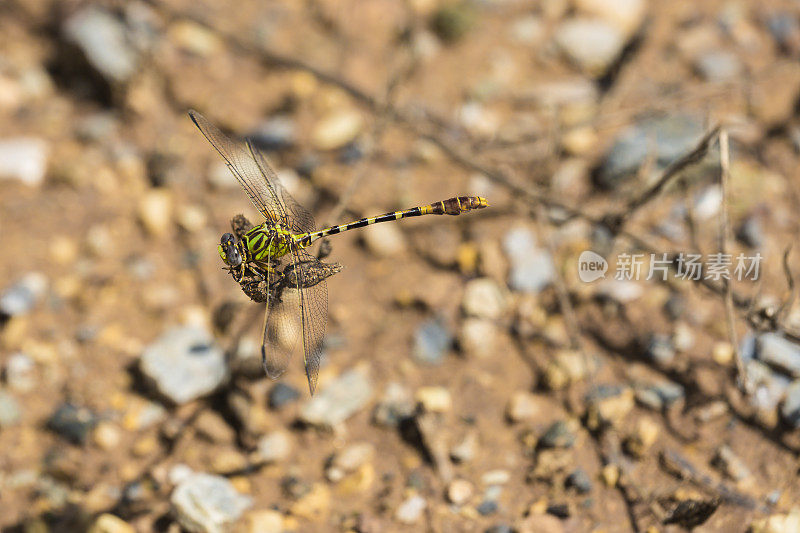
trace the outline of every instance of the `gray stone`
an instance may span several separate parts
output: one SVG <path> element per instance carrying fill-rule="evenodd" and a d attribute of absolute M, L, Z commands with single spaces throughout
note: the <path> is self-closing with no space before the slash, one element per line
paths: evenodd
<path fill-rule="evenodd" d="M 658 168 L 663 168 L 693 149 L 704 133 L 702 121 L 687 115 L 674 115 L 662 118 L 647 119 L 625 129 L 617 138 L 602 164 L 597 176 L 597 184 L 606 189 L 613 189 L 638 172 L 646 160 L 654 156 Z"/>
<path fill-rule="evenodd" d="M 268 405 L 273 409 L 279 409 L 299 399 L 300 393 L 296 388 L 282 382 L 278 382 L 270 390 L 268 397 Z"/>
<path fill-rule="evenodd" d="M 674 360 L 675 354 L 675 349 L 669 336 L 658 334 L 654 334 L 651 338 L 646 350 L 646 355 L 648 359 L 660 365 L 668 365 Z"/>
<path fill-rule="evenodd" d="M 485 500 L 479 504 L 476 509 L 479 514 L 483 516 L 487 516 L 496 513 L 498 509 L 498 505 L 496 501 L 492 500 Z"/>
<path fill-rule="evenodd" d="M 781 407 L 781 416 L 785 422 L 795 429 L 800 429 L 800 380 L 796 380 L 787 388 L 784 401 Z"/>
<path fill-rule="evenodd" d="M 19 404 L 14 397 L 4 391 L 0 390 L 0 428 L 5 428 L 16 424 L 21 419 L 21 410 Z"/>
<path fill-rule="evenodd" d="M 11 179 L 16 180 L 26 185 L 33 186 L 39 185 L 44 179 L 47 169 L 49 150 L 49 146 L 43 139 L 19 137 L 21 138 L 7 138 L 0 141 L 0 179 Z"/>
<path fill-rule="evenodd" d="M 641 404 L 653 410 L 658 411 L 673 404 L 675 402 L 684 397 L 684 390 L 682 386 L 676 383 L 668 381 L 639 387 L 636 388 L 636 400 Z"/>
<path fill-rule="evenodd" d="M 5 376 L 6 382 L 10 388 L 16 391 L 25 392 L 32 390 L 36 383 L 35 374 L 35 363 L 33 359 L 26 354 L 20 352 L 10 356 L 5 366 Z"/>
<path fill-rule="evenodd" d="M 293 445 L 291 435 L 287 432 L 283 430 L 277 430 L 263 436 L 258 443 L 256 455 L 259 461 L 270 463 L 281 461 L 287 458 L 291 452 Z"/>
<path fill-rule="evenodd" d="M 344 478 L 347 474 L 354 472 L 364 465 L 372 461 L 375 455 L 375 446 L 368 442 L 358 442 L 350 445 L 338 452 L 331 458 L 330 463 L 325 473 L 328 480 L 332 482 L 337 482 Z"/>
<path fill-rule="evenodd" d="M 89 6 L 78 11 L 66 20 L 63 29 L 66 40 L 79 48 L 93 68 L 110 82 L 119 83 L 125 82 L 131 78 L 138 68 L 139 56 L 129 39 L 126 26 L 121 20 L 102 8 L 93 6 Z"/>
<path fill-rule="evenodd" d="M 172 507 L 178 522 L 186 531 L 201 533 L 222 533 L 246 511 L 252 504 L 251 498 L 238 493 L 230 481 L 223 477 L 202 473 L 197 473 L 189 476 L 180 483 L 174 490 L 170 499 Z"/>
<path fill-rule="evenodd" d="M 405 500 L 398 508 L 395 515 L 397 520 L 405 524 L 413 524 L 419 521 L 427 505 L 426 499 L 419 495 L 414 495 Z"/>
<path fill-rule="evenodd" d="M 491 319 L 499 319 L 507 309 L 508 303 L 507 291 L 505 291 L 493 280 L 489 278 L 478 278 L 468 282 L 464 289 L 464 295 L 462 299 L 462 309 L 466 315 L 482 318 Z"/>
<path fill-rule="evenodd" d="M 800 345 L 794 343 L 777 333 L 768 332 L 759 336 L 756 342 L 758 358 L 765 363 L 787 373 L 796 378 L 800 377 Z"/>
<path fill-rule="evenodd" d="M 413 354 L 415 359 L 420 362 L 433 365 L 438 365 L 442 363 L 447 351 L 451 348 L 453 341 L 453 335 L 446 329 L 441 320 L 437 319 L 433 319 L 425 322 L 416 329 L 414 336 L 414 343 Z"/>
<path fill-rule="evenodd" d="M 139 363 L 142 373 L 154 382 L 158 392 L 177 404 L 183 404 L 208 394 L 217 389 L 227 377 L 227 368 L 222 350 L 214 344 L 210 333 L 200 327 L 188 326 L 170 329 L 158 339 L 144 350 Z"/>
<path fill-rule="evenodd" d="M 754 387 L 754 391 L 750 398 L 750 403 L 759 410 L 766 412 L 773 412 L 779 403 L 784 397 L 791 382 L 790 378 L 774 371 L 767 365 L 757 360 L 750 360 L 745 362 L 745 371 L 750 382 Z"/>
<path fill-rule="evenodd" d="M 779 11 L 768 15 L 766 23 L 769 30 L 776 42 L 785 53 L 796 53 L 800 48 L 800 23 L 795 12 Z"/>
<path fill-rule="evenodd" d="M 556 29 L 555 40 L 556 44 L 569 59 L 573 63 L 584 72 L 594 76 L 603 74 L 617 58 L 625 45 L 625 37 L 619 29 L 599 19 L 585 18 L 568 19 Z"/>
<path fill-rule="evenodd" d="M 48 427 L 63 437 L 76 444 L 84 444 L 92 430 L 98 422 L 97 416 L 88 408 L 67 403 L 60 406 L 49 419 L 48 423 Z"/>
<path fill-rule="evenodd" d="M 539 292 L 551 283 L 555 277 L 555 271 L 552 259 L 547 251 L 536 246 L 536 239 L 532 232 L 525 228 L 514 228 L 506 236 L 503 243 L 506 254 L 509 258 L 511 265 L 509 276 L 509 285 L 514 290 L 524 292 Z"/>
<path fill-rule="evenodd" d="M 397 426 L 401 420 L 410 417 L 413 413 L 415 408 L 415 404 L 409 390 L 402 385 L 396 382 L 390 382 L 387 387 L 381 399 L 375 408 L 372 418 L 373 422 L 379 425 L 391 427 Z"/>
<path fill-rule="evenodd" d="M 737 229 L 736 233 L 736 237 L 741 243 L 750 248 L 762 248 L 764 244 L 765 238 L 764 230 L 760 221 L 756 216 L 748 216 Z"/>
<path fill-rule="evenodd" d="M 727 445 L 723 445 L 717 451 L 712 463 L 719 468 L 726 475 L 734 481 L 739 482 L 751 477 L 753 475 L 742 459 L 734 453 L 732 449 Z"/>
<path fill-rule="evenodd" d="M 47 280 L 43 274 L 37 273 L 30 273 L 25 275 L 13 285 L 6 289 L 0 296 L 0 314 L 11 316 L 22 315 L 28 313 L 43 296 L 47 287 Z"/>
<path fill-rule="evenodd" d="M 292 117 L 287 115 L 279 115 L 271 118 L 259 124 L 255 131 L 251 133 L 250 137 L 259 148 L 269 151 L 275 151 L 284 150 L 293 146 L 297 142 L 296 126 Z"/>
<path fill-rule="evenodd" d="M 333 427 L 343 422 L 364 407 L 369 401 L 372 395 L 372 384 L 363 371 L 353 369 L 343 373 L 336 379 L 327 383 L 325 387 L 301 407 L 300 418 L 305 423 L 317 426 L 328 427 Z"/>
<path fill-rule="evenodd" d="M 569 474 L 569 475 L 566 479 L 565 486 L 569 488 L 574 488 L 580 494 L 587 494 L 591 492 L 592 488 L 592 484 L 591 479 L 583 469 L 578 469 Z"/>
<path fill-rule="evenodd" d="M 562 420 L 554 423 L 549 427 L 539 440 L 539 444 L 545 448 L 571 448 L 574 444 L 576 440 L 576 436 L 572 424 Z"/>
<path fill-rule="evenodd" d="M 694 62 L 694 67 L 698 74 L 707 81 L 716 82 L 728 81 L 737 77 L 743 72 L 743 65 L 737 56 L 731 52 L 719 50 L 705 52 L 699 55 Z"/>

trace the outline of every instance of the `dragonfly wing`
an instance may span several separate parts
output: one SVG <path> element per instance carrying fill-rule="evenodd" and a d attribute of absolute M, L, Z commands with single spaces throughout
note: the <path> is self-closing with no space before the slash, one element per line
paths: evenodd
<path fill-rule="evenodd" d="M 263 172 L 260 164 L 254 159 L 248 146 L 230 139 L 198 112 L 191 110 L 189 115 L 197 127 L 220 154 L 226 162 L 228 167 L 256 207 L 267 219 L 277 223 L 285 221 L 286 217 L 281 198 L 274 187 L 280 185 L 273 172 L 268 175 Z"/>
<path fill-rule="evenodd" d="M 299 292 L 300 298 L 299 302 L 302 327 L 304 360 L 306 373 L 311 394 L 315 392 L 322 355 L 322 343 L 325 333 L 327 318 L 327 284 L 324 278 L 311 280 L 301 279 Z M 292 255 L 297 255 L 297 261 L 306 262 L 313 262 L 317 261 L 312 256 L 303 250 L 295 250 Z M 298 275 L 303 276 L 304 269 L 298 269 Z"/>
<path fill-rule="evenodd" d="M 262 361 L 265 372 L 272 379 L 276 379 L 283 375 L 287 369 L 293 353 L 296 348 L 302 327 L 302 322 L 297 312 L 297 304 L 299 297 L 296 290 L 281 289 L 273 292 L 265 318 L 263 333 L 262 350 Z M 270 287 L 274 286 L 270 282 Z"/>

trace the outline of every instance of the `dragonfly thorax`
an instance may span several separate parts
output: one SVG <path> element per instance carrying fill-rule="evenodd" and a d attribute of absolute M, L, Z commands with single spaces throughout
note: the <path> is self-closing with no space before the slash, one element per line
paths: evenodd
<path fill-rule="evenodd" d="M 282 227 L 268 222 L 262 224 L 254 227 L 242 236 L 242 242 L 248 258 L 255 261 L 268 261 L 282 257 L 291 251 L 291 244 L 297 242 L 296 237 L 288 230 Z"/>

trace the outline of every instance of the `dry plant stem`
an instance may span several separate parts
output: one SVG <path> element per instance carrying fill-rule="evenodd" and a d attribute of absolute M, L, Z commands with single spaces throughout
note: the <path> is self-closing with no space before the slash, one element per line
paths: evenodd
<path fill-rule="evenodd" d="M 720 176 L 723 200 L 720 213 L 721 223 L 719 239 L 720 252 L 723 256 L 727 254 L 727 243 L 731 236 L 729 219 L 728 215 L 729 197 L 730 163 L 729 138 L 727 129 L 722 128 L 719 133 L 720 159 L 721 172 Z M 725 308 L 728 336 L 734 352 L 734 356 L 738 377 L 738 383 L 744 393 L 748 395 L 752 394 L 752 385 L 747 375 L 742 361 L 735 329 L 735 317 L 732 292 L 732 281 L 729 277 L 723 279 Z"/>

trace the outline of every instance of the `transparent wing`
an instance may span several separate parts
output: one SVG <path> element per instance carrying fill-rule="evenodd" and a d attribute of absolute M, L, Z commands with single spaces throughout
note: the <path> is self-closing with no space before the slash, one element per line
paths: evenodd
<path fill-rule="evenodd" d="M 271 184 L 283 207 L 283 213 L 285 216 L 285 224 L 291 229 L 293 233 L 306 233 L 315 231 L 315 222 L 311 213 L 305 208 L 295 201 L 289 192 L 284 188 L 276 174 L 268 158 L 248 140 L 248 147 L 261 170 Z"/>
<path fill-rule="evenodd" d="M 286 214 L 282 203 L 282 199 L 275 187 L 280 185 L 274 173 L 266 162 L 256 162 L 248 146 L 234 141 L 225 135 L 198 112 L 191 110 L 189 115 L 197 127 L 220 154 L 226 162 L 228 167 L 247 194 L 252 202 L 265 218 L 275 223 L 284 223 L 286 219 Z M 268 174 L 263 171 L 262 167 L 270 169 Z"/>
<path fill-rule="evenodd" d="M 313 395 L 316 387 L 322 354 L 322 343 L 325 333 L 327 318 L 327 284 L 325 279 L 309 281 L 302 279 L 299 292 L 300 298 L 299 302 L 302 327 L 304 359 L 306 373 L 311 394 Z M 303 250 L 295 250 L 291 255 L 296 256 L 295 261 L 315 263 L 316 259 Z M 299 274 L 303 277 L 304 269 L 298 269 Z"/>
<path fill-rule="evenodd" d="M 298 313 L 299 291 L 292 289 L 281 289 L 271 291 L 271 296 L 264 322 L 262 349 L 262 363 L 265 371 L 270 379 L 277 379 L 284 374 L 287 369 L 293 353 L 296 348 L 302 327 L 302 320 Z M 268 273 L 268 283 L 271 288 L 274 281 Z"/>

